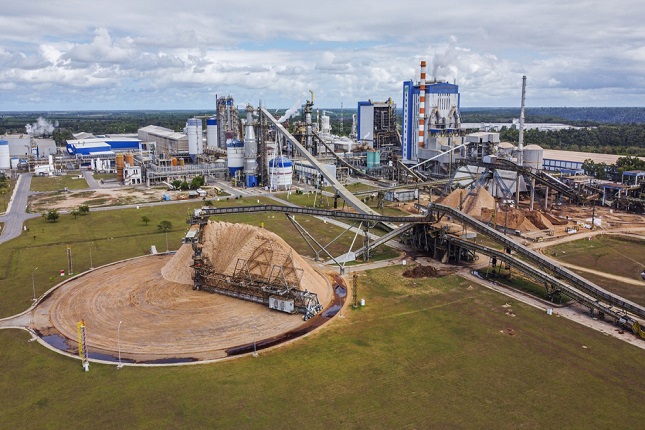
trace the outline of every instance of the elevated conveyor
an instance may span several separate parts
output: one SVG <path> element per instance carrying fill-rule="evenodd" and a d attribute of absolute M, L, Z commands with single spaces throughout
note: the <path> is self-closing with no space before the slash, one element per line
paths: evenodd
<path fill-rule="evenodd" d="M 377 223 L 394 223 L 398 224 L 403 223 L 425 223 L 429 221 L 427 217 L 423 216 L 385 216 L 378 214 L 371 214 L 350 212 L 346 212 L 338 210 L 331 210 L 275 205 L 254 205 L 252 206 L 219 208 L 205 207 L 207 208 L 196 209 L 194 213 L 195 217 L 205 217 L 217 215 L 265 212 L 277 212 L 333 218 L 347 219 L 359 221 L 369 221 Z"/>
<path fill-rule="evenodd" d="M 586 294 L 593 296 L 597 300 L 603 300 L 612 305 L 620 308 L 641 318 L 645 318 L 645 308 L 639 305 L 607 291 L 573 272 L 563 267 L 556 262 L 546 257 L 542 254 L 534 251 L 510 239 L 506 236 L 489 226 L 465 214 L 454 208 L 434 203 L 428 206 L 429 213 L 434 212 L 447 214 L 460 221 L 468 225 L 479 232 L 488 236 L 501 244 L 505 247 L 514 251 L 520 256 L 536 264 L 540 267 L 548 270 L 556 276 L 568 281 L 570 285 L 582 291 Z"/>
<path fill-rule="evenodd" d="M 379 214 L 364 203 L 350 192 L 331 174 L 323 166 L 314 156 L 277 121 L 265 108 L 261 108 L 262 113 L 267 119 L 293 145 L 303 157 L 312 164 L 327 181 L 335 191 L 339 195 L 347 202 L 347 204 L 359 212 L 365 214 L 370 214 L 377 215 Z"/>
<path fill-rule="evenodd" d="M 534 266 L 503 251 L 491 248 L 469 241 L 450 236 L 446 238 L 452 243 L 488 256 L 495 257 L 498 261 L 508 263 L 514 268 L 528 275 L 533 278 L 541 281 L 554 287 L 565 295 L 579 302 L 592 309 L 595 309 L 618 320 L 622 318 L 627 319 L 628 317 L 622 310 L 601 302 L 595 298 L 563 282 L 559 279 Z"/>

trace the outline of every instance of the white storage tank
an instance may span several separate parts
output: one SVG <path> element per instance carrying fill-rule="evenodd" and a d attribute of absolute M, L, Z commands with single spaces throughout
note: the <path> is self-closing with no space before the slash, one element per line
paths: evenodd
<path fill-rule="evenodd" d="M 186 132 L 188 139 L 188 146 L 189 154 L 192 160 L 195 161 L 196 156 L 203 153 L 203 134 L 202 121 L 196 118 L 189 118 L 186 127 Z"/>
<path fill-rule="evenodd" d="M 269 173 L 270 189 L 274 190 L 279 189 L 282 187 L 287 190 L 291 187 L 293 179 L 293 165 L 292 161 L 285 157 L 280 156 L 274 158 L 269 161 Z"/>
<path fill-rule="evenodd" d="M 244 162 L 244 143 L 239 140 L 231 138 L 227 140 L 227 156 L 228 166 L 231 177 L 235 177 L 237 171 L 243 170 Z"/>
<path fill-rule="evenodd" d="M 544 149 L 538 145 L 532 144 L 524 147 L 523 156 L 523 166 L 528 167 L 535 170 L 543 170 L 543 155 Z"/>
<path fill-rule="evenodd" d="M 217 119 L 213 117 L 207 119 L 207 148 L 212 149 L 218 148 L 218 128 Z"/>
<path fill-rule="evenodd" d="M 0 170 L 9 170 L 11 167 L 11 158 L 9 148 L 9 144 L 7 140 L 0 140 Z"/>
<path fill-rule="evenodd" d="M 331 133 L 330 118 L 329 116 L 323 113 L 322 117 L 321 118 L 321 132 L 325 134 L 327 134 Z"/>

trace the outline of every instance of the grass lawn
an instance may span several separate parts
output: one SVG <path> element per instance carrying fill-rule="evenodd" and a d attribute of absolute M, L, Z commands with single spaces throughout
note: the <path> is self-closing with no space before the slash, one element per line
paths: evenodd
<path fill-rule="evenodd" d="M 637 280 L 641 280 L 640 274 L 645 266 L 645 241 L 630 237 L 620 237 L 613 235 L 596 235 L 591 241 L 586 239 L 565 243 L 548 248 L 546 254 L 565 262 L 590 269 Z M 645 287 L 620 283 L 614 280 L 582 271 L 575 272 L 597 284 L 601 287 L 642 305 L 645 305 Z"/>
<path fill-rule="evenodd" d="M 2 184 L 5 185 L 0 187 L 0 213 L 4 212 L 8 209 L 8 205 L 13 193 L 17 180 L 11 179 L 7 178 Z"/>
<path fill-rule="evenodd" d="M 62 190 L 66 187 L 70 190 L 77 190 L 90 188 L 84 178 L 79 178 L 79 174 L 67 174 L 69 175 L 53 176 L 33 176 L 31 182 L 31 191 L 38 192 L 58 191 Z"/>
<path fill-rule="evenodd" d="M 0 381 L 0 422 L 6 428 L 62 428 L 67 427 L 118 428 L 378 428 L 493 428 L 497 429 L 584 428 L 636 428 L 645 418 L 645 406 L 642 401 L 645 358 L 644 351 L 561 318 L 552 317 L 456 277 L 433 279 L 402 279 L 403 268 L 393 266 L 359 276 L 359 296 L 366 299 L 367 307 L 343 312 L 344 316 L 313 335 L 260 355 L 207 365 L 161 368 L 129 368 L 92 364 L 88 373 L 83 372 L 79 362 L 51 352 L 29 339 L 28 334 L 14 330 L 0 330 L 2 377 Z M 515 318 L 507 314 L 506 302 L 511 303 Z"/>

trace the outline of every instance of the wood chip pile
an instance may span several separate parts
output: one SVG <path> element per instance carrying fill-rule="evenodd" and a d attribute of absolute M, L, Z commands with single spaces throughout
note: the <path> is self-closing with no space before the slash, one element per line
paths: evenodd
<path fill-rule="evenodd" d="M 251 274 L 267 278 L 272 272 L 276 275 L 275 266 L 283 267 L 285 278 L 292 284 L 296 284 L 300 277 L 300 290 L 320 290 L 315 286 L 326 282 L 323 276 L 317 272 L 281 238 L 275 234 L 264 229 L 244 224 L 236 224 L 224 222 L 209 222 L 203 229 L 203 253 L 206 262 L 210 264 L 215 272 L 233 276 L 238 259 L 244 259 Z M 173 258 L 162 270 L 162 274 L 165 279 L 175 282 L 186 284 L 192 284 L 192 247 L 188 243 L 181 247 Z"/>

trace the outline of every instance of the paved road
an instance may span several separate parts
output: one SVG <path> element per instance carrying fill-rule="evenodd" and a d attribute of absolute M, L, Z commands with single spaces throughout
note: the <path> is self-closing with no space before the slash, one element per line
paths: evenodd
<path fill-rule="evenodd" d="M 40 214 L 32 214 L 26 213 L 27 203 L 28 197 L 30 193 L 31 173 L 28 173 L 20 175 L 15 188 L 13 194 L 7 213 L 0 217 L 0 222 L 4 222 L 5 225 L 0 236 L 0 244 L 19 236 L 22 230 L 24 221 L 40 216 Z"/>

